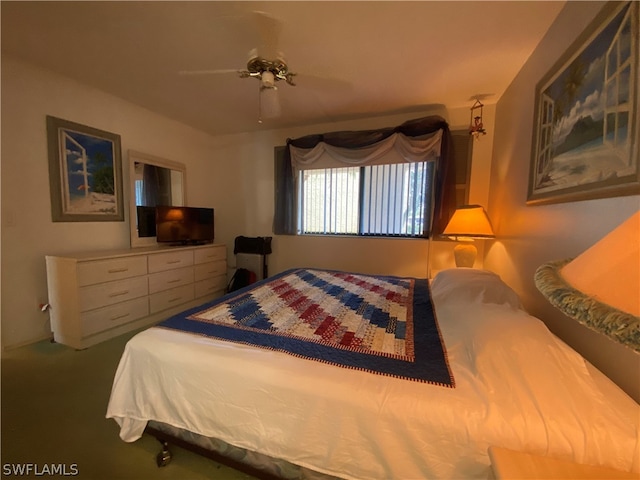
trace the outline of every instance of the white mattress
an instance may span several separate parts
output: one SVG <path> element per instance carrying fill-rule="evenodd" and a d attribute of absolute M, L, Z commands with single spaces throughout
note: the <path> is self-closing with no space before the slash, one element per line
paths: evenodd
<path fill-rule="evenodd" d="M 448 388 L 337 367 L 276 352 L 153 327 L 129 340 L 116 373 L 106 416 L 119 422 L 121 439 L 130 443 L 140 437 L 148 420 L 155 420 L 324 473 L 350 479 L 413 478 L 487 478 L 489 470 L 488 446 L 494 445 L 590 464 L 607 466 L 627 471 L 640 471 L 639 442 L 640 406 L 598 372 L 590 371 L 583 358 L 549 332 L 542 322 L 520 309 L 518 297 L 492 273 L 477 270 L 459 269 L 439 273 L 433 283 L 433 301 L 456 387 Z"/>

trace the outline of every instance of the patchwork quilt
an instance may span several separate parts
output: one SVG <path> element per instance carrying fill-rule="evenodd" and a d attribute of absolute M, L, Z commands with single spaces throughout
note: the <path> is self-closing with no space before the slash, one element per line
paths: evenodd
<path fill-rule="evenodd" d="M 170 318 L 158 326 L 273 350 L 307 359 L 388 376 L 452 387 L 454 383 L 432 304 L 427 280 L 314 269 L 292 269 Z"/>

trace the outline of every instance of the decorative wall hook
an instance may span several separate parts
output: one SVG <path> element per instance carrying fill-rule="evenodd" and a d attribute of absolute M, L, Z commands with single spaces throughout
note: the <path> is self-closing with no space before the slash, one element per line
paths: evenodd
<path fill-rule="evenodd" d="M 483 126 L 483 121 L 482 114 L 484 105 L 477 99 L 471 108 L 471 117 L 470 122 L 469 133 L 476 139 L 478 139 L 480 135 L 486 135 L 486 131 Z"/>

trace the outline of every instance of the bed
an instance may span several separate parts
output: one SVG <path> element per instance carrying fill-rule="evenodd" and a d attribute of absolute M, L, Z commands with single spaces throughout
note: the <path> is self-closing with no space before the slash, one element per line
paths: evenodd
<path fill-rule="evenodd" d="M 126 346 L 116 372 L 106 416 L 118 422 L 121 440 L 133 443 L 147 431 L 164 442 L 169 438 L 231 459 L 271 478 L 407 479 L 412 478 L 487 478 L 490 471 L 489 446 L 504 447 L 557 458 L 639 472 L 639 405 L 548 330 L 541 321 L 525 313 L 515 292 L 492 272 L 463 268 L 441 271 L 430 284 L 426 280 L 313 269 L 292 269 L 176 316 L 133 337 Z M 303 330 L 328 322 L 332 325 L 322 331 L 326 341 L 310 339 Z M 348 310 L 336 310 L 341 302 Z"/>

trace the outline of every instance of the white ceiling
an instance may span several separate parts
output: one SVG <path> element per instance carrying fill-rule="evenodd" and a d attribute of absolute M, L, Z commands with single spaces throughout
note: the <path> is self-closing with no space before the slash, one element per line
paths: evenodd
<path fill-rule="evenodd" d="M 477 96 L 486 104 L 496 103 L 562 9 L 564 2 L 546 1 L 407 1 L 313 1 L 257 2 L 233 1 L 61 2 L 1 1 L 2 53 L 40 65 L 212 134 L 243 132 L 417 110 L 433 104 L 449 108 L 470 107 Z M 258 79 L 240 78 L 234 73 L 206 75 L 179 75 L 180 70 L 245 69 L 250 49 L 266 52 L 261 34 L 255 26 L 255 11 L 265 12 L 279 20 L 279 30 L 269 29 L 266 37 L 278 39 L 278 50 L 283 53 L 291 71 L 298 74 L 295 87 L 278 81 L 281 117 L 258 124 Z"/>

